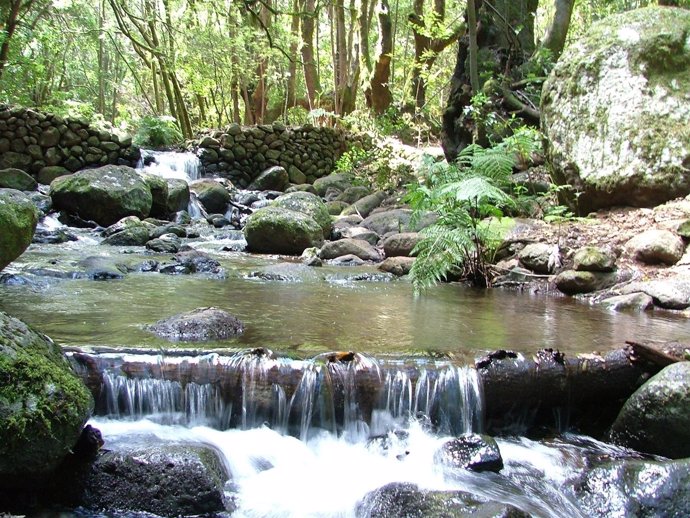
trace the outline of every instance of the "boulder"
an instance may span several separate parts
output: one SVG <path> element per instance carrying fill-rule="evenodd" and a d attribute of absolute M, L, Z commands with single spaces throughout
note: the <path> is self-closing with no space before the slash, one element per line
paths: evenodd
<path fill-rule="evenodd" d="M 618 277 L 613 273 L 609 273 L 586 271 L 566 270 L 561 272 L 556 276 L 555 281 L 556 286 L 563 294 L 572 295 L 597 291 L 612 286 L 617 283 Z"/>
<path fill-rule="evenodd" d="M 538 274 L 550 274 L 556 266 L 554 257 L 554 253 L 558 253 L 558 248 L 554 245 L 543 243 L 532 243 L 525 246 L 518 254 L 518 258 L 522 266 Z"/>
<path fill-rule="evenodd" d="M 415 261 L 415 257 L 398 256 L 393 257 L 388 257 L 377 266 L 379 270 L 398 276 L 408 275 Z"/>
<path fill-rule="evenodd" d="M 319 257 L 324 260 L 334 259 L 342 256 L 353 255 L 365 261 L 372 261 L 377 262 L 382 260 L 381 253 L 368 242 L 364 240 L 360 239 L 345 238 L 337 241 L 330 241 L 325 243 L 319 252 Z"/>
<path fill-rule="evenodd" d="M 11 168 L 0 170 L 0 188 L 5 188 L 14 189 L 22 191 L 32 191 L 36 190 L 38 185 L 35 179 L 21 169 Z"/>
<path fill-rule="evenodd" d="M 176 254 L 173 258 L 175 262 L 172 266 L 177 267 L 170 271 L 166 271 L 165 268 L 160 269 L 162 273 L 182 273 L 186 274 L 195 273 L 207 273 L 219 275 L 224 273 L 220 263 L 204 252 L 195 250 L 184 250 Z"/>
<path fill-rule="evenodd" d="M 95 169 L 81 171 L 70 175 L 58 177 L 50 184 L 50 194 L 55 208 L 76 215 L 84 220 L 91 220 L 103 226 L 111 225 L 123 218 L 132 215 L 143 219 L 149 215 L 153 200 L 150 188 L 136 171 L 130 167 L 109 165 Z"/>
<path fill-rule="evenodd" d="M 573 269 L 577 271 L 602 272 L 612 272 L 615 268 L 616 260 L 616 256 L 609 250 L 591 246 L 587 246 L 577 250 L 574 254 L 573 259 Z"/>
<path fill-rule="evenodd" d="M 380 238 L 375 232 L 360 226 L 355 226 L 351 227 L 345 227 L 333 232 L 334 240 L 345 238 L 349 238 L 362 239 L 375 246 L 379 242 Z"/>
<path fill-rule="evenodd" d="M 145 243 L 146 248 L 154 252 L 163 253 L 176 253 L 179 251 L 181 244 L 180 238 L 176 235 L 172 233 L 166 233 Z"/>
<path fill-rule="evenodd" d="M 298 192 L 309 192 L 313 194 L 316 194 L 316 190 L 314 188 L 312 184 L 299 184 L 297 185 L 292 185 L 285 190 L 285 193 Z"/>
<path fill-rule="evenodd" d="M 690 516 L 690 459 L 675 461 L 657 462 L 649 460 L 616 460 L 597 467 L 590 471 L 576 485 L 578 502 L 585 516 L 600 518 L 607 518 L 615 516 L 626 517 L 675 517 Z"/>
<path fill-rule="evenodd" d="M 330 260 L 329 264 L 336 266 L 362 266 L 366 264 L 364 260 L 353 254 L 348 254 L 346 255 L 340 256 Z"/>
<path fill-rule="evenodd" d="M 674 233 L 668 230 L 658 229 L 650 229 L 634 237 L 627 242 L 625 246 L 626 252 L 630 254 L 635 260 L 646 264 L 655 265 L 660 264 L 673 265 L 679 261 L 682 257 L 685 249 L 685 245 L 681 237 Z"/>
<path fill-rule="evenodd" d="M 166 214 L 174 214 L 182 210 L 186 210 L 189 204 L 190 198 L 190 192 L 189 187 L 186 181 L 181 179 L 167 179 L 168 191 L 168 196 L 166 204 Z"/>
<path fill-rule="evenodd" d="M 437 491 L 421 489 L 415 484 L 404 482 L 394 482 L 381 487 L 365 495 L 363 499 L 357 505 L 356 516 L 363 518 L 467 518 L 475 517 L 512 518 L 525 518 L 528 516 L 512 506 L 488 500 L 477 495 L 460 491 Z"/>
<path fill-rule="evenodd" d="M 59 177 L 64 176 L 71 174 L 69 170 L 61 166 L 53 165 L 55 166 L 48 166 L 44 167 L 39 171 L 38 176 L 38 182 L 45 185 L 50 185 L 52 181 Z"/>
<path fill-rule="evenodd" d="M 434 458 L 435 462 L 455 468 L 466 469 L 474 471 L 490 471 L 499 472 L 503 467 L 503 461 L 496 441 L 490 436 L 473 433 L 467 433 L 448 441 L 435 453 Z"/>
<path fill-rule="evenodd" d="M 690 456 L 690 362 L 678 362 L 668 366 L 645 383 L 627 400 L 613 424 L 610 433 L 611 440 L 615 443 L 646 453 L 654 454 L 676 459 Z"/>
<path fill-rule="evenodd" d="M 243 333 L 244 325 L 240 320 L 223 310 L 214 307 L 196 308 L 190 312 L 176 315 L 159 321 L 147 328 L 158 337 L 174 342 L 199 342 L 224 340 L 235 337 Z"/>
<path fill-rule="evenodd" d="M 100 516 L 104 510 L 121 515 L 139 516 L 133 513 L 151 513 L 156 516 L 172 517 L 200 515 L 206 516 L 227 510 L 223 487 L 229 477 L 216 451 L 206 446 L 163 443 L 149 446 L 118 446 L 116 450 L 103 451 L 91 462 L 74 462 L 60 469 L 60 479 L 50 489 L 53 501 L 72 508 L 79 507 Z"/>
<path fill-rule="evenodd" d="M 329 175 L 318 179 L 313 182 L 313 186 L 318 196 L 324 197 L 329 188 L 335 188 L 342 192 L 343 192 L 348 188 L 352 186 L 352 178 L 349 174 L 343 173 L 333 173 Z"/>
<path fill-rule="evenodd" d="M 6 488 L 29 484 L 32 480 L 52 472 L 75 445 L 83 427 L 90 414 L 93 404 L 90 392 L 72 370 L 60 347 L 47 337 L 37 332 L 19 320 L 0 311 L 0 377 L 3 381 L 0 385 L 0 485 Z"/>
<path fill-rule="evenodd" d="M 653 308 L 654 304 L 652 297 L 644 293 L 633 293 L 625 295 L 620 295 L 609 297 L 600 301 L 599 303 L 602 307 L 614 311 L 645 311 Z"/>
<path fill-rule="evenodd" d="M 208 213 L 225 213 L 228 204 L 231 199 L 231 195 L 223 184 L 213 179 L 201 179 L 193 181 L 189 185 L 189 189 L 196 194 L 198 200 L 203 206 Z"/>
<path fill-rule="evenodd" d="M 284 191 L 288 186 L 290 179 L 286 170 L 280 166 L 273 166 L 263 171 L 251 182 L 247 188 L 249 190 L 254 190 L 263 191 L 267 190 L 276 191 Z"/>
<path fill-rule="evenodd" d="M 340 213 L 350 205 L 345 202 L 334 200 L 326 202 L 327 209 L 331 215 L 336 216 L 342 214 Z"/>
<path fill-rule="evenodd" d="M 320 247 L 323 242 L 323 227 L 307 214 L 279 207 L 265 207 L 254 212 L 247 220 L 244 229 L 244 233 L 249 251 L 264 253 L 273 253 L 293 255 L 299 255 L 308 247 Z"/>
<path fill-rule="evenodd" d="M 299 212 L 309 216 L 317 222 L 322 228 L 324 237 L 329 236 L 332 228 L 332 221 L 328 209 L 318 196 L 307 192 L 295 192 L 280 196 L 273 202 L 272 206 L 291 210 Z"/>
<path fill-rule="evenodd" d="M 409 209 L 392 209 L 392 210 L 377 212 L 366 217 L 360 224 L 360 225 L 373 231 L 382 236 L 389 233 L 416 232 L 432 224 L 438 219 L 436 214 L 430 212 L 423 215 L 415 224 L 411 224 L 412 211 Z"/>
<path fill-rule="evenodd" d="M 364 186 L 358 185 L 349 187 L 342 192 L 337 197 L 335 201 L 343 202 L 350 205 L 367 196 L 371 193 L 370 189 Z"/>
<path fill-rule="evenodd" d="M 649 281 L 633 282 L 624 286 L 620 290 L 621 295 L 628 295 L 638 293 L 643 293 L 651 297 L 657 306 L 667 309 L 676 309 L 681 310 L 690 307 L 690 281 L 672 278 Z"/>
<path fill-rule="evenodd" d="M 143 246 L 150 240 L 150 225 L 146 224 L 134 216 L 130 216 L 121 220 L 115 224 L 104 230 L 105 239 L 101 243 L 102 245 L 121 246 Z"/>
<path fill-rule="evenodd" d="M 407 233 L 399 233 L 388 236 L 383 242 L 383 247 L 386 257 L 403 256 L 412 256 L 412 251 L 417 244 L 422 239 L 419 233 L 413 232 L 409 232 Z"/>
<path fill-rule="evenodd" d="M 12 189 L 0 189 L 0 236 L 0 271 L 23 253 L 32 241 L 38 220 L 38 210 L 28 197 L 20 191 Z"/>
<path fill-rule="evenodd" d="M 653 206 L 690 192 L 690 105 L 687 101 L 690 72 L 690 46 L 686 43 L 690 27 L 690 11 L 671 7 L 649 7 L 610 16 L 591 27 L 586 35 L 567 47 L 544 85 L 541 105 L 542 127 L 547 139 L 547 156 L 552 165 L 554 178 L 557 184 L 573 186 L 570 205 L 581 214 L 616 205 Z"/>
<path fill-rule="evenodd" d="M 366 196 L 358 200 L 348 207 L 343 210 L 342 214 L 346 216 L 348 215 L 357 214 L 365 218 L 371 214 L 374 209 L 378 208 L 386 197 L 385 192 L 377 192 Z"/>
<path fill-rule="evenodd" d="M 85 277 L 92 280 L 102 280 L 123 279 L 127 271 L 125 267 L 117 263 L 114 259 L 102 256 L 92 256 L 82 259 L 76 264 L 84 270 L 84 275 L 79 277 Z"/>
<path fill-rule="evenodd" d="M 144 181 L 148 186 L 152 195 L 152 204 L 150 212 L 150 217 L 161 218 L 166 218 L 170 212 L 168 209 L 168 202 L 169 198 L 168 183 L 165 178 L 156 175 L 140 173 Z"/>

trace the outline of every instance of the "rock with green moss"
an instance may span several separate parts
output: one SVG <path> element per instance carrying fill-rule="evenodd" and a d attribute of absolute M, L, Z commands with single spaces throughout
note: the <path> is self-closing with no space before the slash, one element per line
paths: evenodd
<path fill-rule="evenodd" d="M 265 207 L 258 210 L 248 218 L 244 230 L 244 234 L 250 251 L 261 253 L 274 253 L 292 255 L 300 255 L 306 248 L 319 247 L 323 244 L 323 228 L 310 216 L 304 213 L 280 207 Z"/>
<path fill-rule="evenodd" d="M 47 337 L 35 331 L 19 320 L 0 311 L 0 483 L 5 487 L 24 485 L 54 470 L 75 444 L 92 408 L 92 396 L 83 383 L 74 373 L 59 346 Z"/>
<path fill-rule="evenodd" d="M 109 166 L 81 171 L 70 175 L 58 177 L 51 183 L 50 192 L 54 208 L 74 214 L 85 220 L 91 220 L 103 226 L 109 226 L 127 216 L 136 216 L 143 219 L 149 215 L 153 201 L 150 187 L 146 184 L 135 170 L 126 166 Z"/>
<path fill-rule="evenodd" d="M 31 176 L 22 170 L 14 168 L 0 170 L 0 188 L 7 188 L 16 189 L 22 191 L 32 191 L 37 189 L 37 181 Z"/>
<path fill-rule="evenodd" d="M 38 211 L 30 198 L 23 193 L 13 189 L 0 189 L 0 270 L 22 254 L 32 241 L 38 219 Z"/>
<path fill-rule="evenodd" d="M 189 188 L 195 194 L 200 202 L 208 213 L 225 213 L 228 204 L 231 198 L 230 193 L 223 183 L 210 178 L 204 178 L 190 183 Z"/>
<path fill-rule="evenodd" d="M 324 237 L 329 236 L 332 228 L 332 221 L 328 208 L 324 202 L 317 196 L 308 192 L 294 192 L 288 194 L 282 195 L 276 199 L 272 205 L 278 207 L 300 212 L 309 216 L 319 224 L 323 230 Z"/>
<path fill-rule="evenodd" d="M 670 7 L 648 7 L 608 17 L 592 27 L 585 37 L 575 42 L 564 52 L 544 86 L 542 98 L 542 127 L 548 139 L 547 152 L 556 182 L 573 186 L 570 204 L 581 213 L 617 205 L 651 206 L 690 192 L 690 44 L 690 10 Z"/>
<path fill-rule="evenodd" d="M 169 192 L 168 182 L 163 177 L 151 174 L 141 174 L 142 178 L 149 188 L 152 196 L 152 204 L 150 212 L 150 217 L 161 218 L 166 218 L 169 214 L 168 208 Z"/>

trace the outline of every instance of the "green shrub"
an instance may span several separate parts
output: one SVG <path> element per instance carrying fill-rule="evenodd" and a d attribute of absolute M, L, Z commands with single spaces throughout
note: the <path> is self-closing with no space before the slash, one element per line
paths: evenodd
<path fill-rule="evenodd" d="M 179 143 L 183 140 L 182 135 L 175 119 L 169 116 L 155 116 L 150 115 L 142 117 L 139 121 L 138 127 L 135 135 L 133 141 L 137 146 L 157 148 L 169 146 Z"/>

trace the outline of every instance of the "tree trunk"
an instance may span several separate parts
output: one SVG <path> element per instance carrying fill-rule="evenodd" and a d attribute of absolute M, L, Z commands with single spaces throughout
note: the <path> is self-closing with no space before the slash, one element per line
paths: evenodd
<path fill-rule="evenodd" d="M 550 51 L 554 61 L 558 59 L 564 47 L 570 24 L 571 17 L 574 4 L 574 0 L 555 0 L 555 9 L 554 16 L 545 36 L 542 46 Z"/>
<path fill-rule="evenodd" d="M 380 0 L 377 11 L 378 16 L 379 36 L 377 48 L 377 56 L 375 64 L 369 80 L 369 86 L 365 93 L 367 104 L 376 114 L 381 115 L 389 108 L 392 102 L 392 96 L 389 83 L 391 74 L 391 63 L 393 48 L 392 23 L 388 0 Z"/>
<path fill-rule="evenodd" d="M 301 50 L 306 90 L 310 109 L 316 108 L 318 104 L 318 97 L 321 91 L 320 83 L 316 60 L 314 52 L 314 19 L 318 20 L 318 15 L 315 0 L 300 0 L 302 12 L 300 19 L 302 45 Z"/>

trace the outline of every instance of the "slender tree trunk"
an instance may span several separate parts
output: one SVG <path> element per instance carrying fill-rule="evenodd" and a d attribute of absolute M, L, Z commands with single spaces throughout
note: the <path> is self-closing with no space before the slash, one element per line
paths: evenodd
<path fill-rule="evenodd" d="M 315 19 L 318 20 L 318 16 L 315 0 L 300 0 L 302 13 L 300 19 L 300 23 L 302 43 L 301 50 L 305 82 L 305 86 L 310 109 L 315 108 L 318 104 L 318 97 L 321 91 L 320 82 L 314 50 L 314 33 Z"/>
<path fill-rule="evenodd" d="M 476 95 L 479 91 L 480 87 L 479 83 L 477 54 L 478 50 L 477 39 L 477 15 L 474 0 L 467 0 L 467 14 L 468 24 L 469 46 L 469 61 L 468 65 L 470 78 L 470 82 L 473 94 Z"/>
<path fill-rule="evenodd" d="M 389 83 L 391 74 L 391 63 L 393 48 L 392 21 L 391 19 L 388 0 L 380 0 L 378 8 L 378 14 L 379 38 L 377 48 L 377 56 L 372 73 L 370 77 L 368 90 L 365 94 L 368 106 L 377 114 L 382 114 L 390 107 L 392 100 L 392 96 Z"/>
<path fill-rule="evenodd" d="M 10 43 L 18 24 L 21 7 L 29 8 L 34 1 L 27 1 L 23 6 L 21 0 L 11 0 L 7 8 L 8 11 L 6 20 L 0 20 L 4 25 L 3 30 L 4 34 L 0 48 L 0 80 L 1 78 L 9 57 Z"/>
<path fill-rule="evenodd" d="M 555 0 L 555 10 L 554 17 L 546 33 L 542 46 L 550 50 L 554 60 L 558 59 L 564 47 L 570 24 L 571 17 L 574 4 L 574 0 Z"/>
<path fill-rule="evenodd" d="M 288 75 L 286 87 L 286 109 L 296 105 L 297 63 L 297 59 L 299 39 L 299 25 L 300 21 L 298 13 L 299 7 L 299 0 L 293 0 L 292 7 L 294 12 L 291 16 L 291 38 L 289 50 L 290 61 L 288 67 Z"/>

